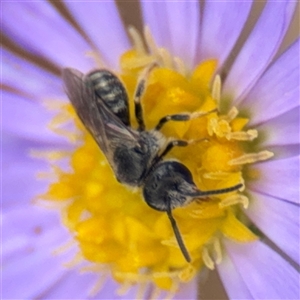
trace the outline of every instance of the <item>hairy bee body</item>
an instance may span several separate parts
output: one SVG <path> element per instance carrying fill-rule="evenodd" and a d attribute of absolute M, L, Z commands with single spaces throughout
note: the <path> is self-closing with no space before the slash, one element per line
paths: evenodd
<path fill-rule="evenodd" d="M 138 137 L 136 141 L 136 144 L 129 148 L 128 145 L 119 145 L 115 150 L 113 155 L 115 164 L 117 169 L 115 173 L 116 177 L 119 182 L 133 186 L 140 186 L 144 184 L 144 180 L 146 177 L 153 161 L 157 155 L 161 148 L 161 140 L 158 139 L 157 136 L 147 131 L 143 131 L 138 133 Z"/>

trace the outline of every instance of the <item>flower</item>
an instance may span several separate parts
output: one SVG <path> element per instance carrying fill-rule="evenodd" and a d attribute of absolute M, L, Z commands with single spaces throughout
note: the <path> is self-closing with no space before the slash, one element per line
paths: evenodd
<path fill-rule="evenodd" d="M 3 32 L 21 47 L 29 61 L 3 48 L 3 119 L 3 149 L 5 166 L 3 200 L 3 298 L 85 298 L 94 275 L 106 273 L 107 263 L 88 265 L 84 268 L 92 272 L 79 275 L 79 269 L 62 269 L 61 264 L 74 256 L 69 266 L 75 265 L 83 259 L 73 255 L 79 252 L 87 261 L 112 263 L 110 259 L 119 261 L 114 266 L 117 270 L 108 269 L 116 280 L 121 282 L 121 291 L 133 282 L 141 283 L 119 298 L 134 298 L 155 293 L 156 289 L 149 290 L 137 279 L 143 279 L 173 294 L 174 281 L 168 279 L 173 270 L 181 281 L 195 279 L 180 285 L 176 298 L 196 298 L 196 282 L 194 274 L 203 265 L 213 268 L 223 254 L 222 261 L 216 266 L 229 297 L 249 299 L 274 298 L 297 298 L 299 291 L 297 268 L 299 264 L 299 198 L 298 191 L 299 169 L 299 101 L 299 39 L 272 63 L 292 17 L 296 3 L 292 1 L 268 2 L 248 38 L 234 59 L 227 61 L 251 10 L 251 2 L 205 2 L 201 21 L 197 2 L 141 2 L 144 22 L 150 30 L 144 30 L 149 52 L 144 49 L 136 30 L 130 29 L 136 51 L 133 51 L 113 1 L 103 3 L 66 2 L 59 10 L 69 17 L 73 26 L 60 15 L 53 5 L 46 2 L 3 2 Z M 143 67 L 153 60 L 159 61 L 159 68 L 152 71 L 144 98 L 146 126 L 151 129 L 163 115 L 186 111 L 197 114 L 210 113 L 187 124 L 179 122 L 163 129 L 166 136 L 194 140 L 199 136 L 205 140 L 183 149 L 174 149 L 173 155 L 190 168 L 198 187 L 207 190 L 229 187 L 244 179 L 245 187 L 244 193 L 226 194 L 204 203 L 195 203 L 173 212 L 194 259 L 191 265 L 184 261 L 182 254 L 174 245 L 174 236 L 166 216 L 147 207 L 140 197 L 112 181 L 108 166 L 90 137 L 82 128 L 79 122 L 64 124 L 66 120 L 76 118 L 67 103 L 66 99 L 57 70 L 66 66 L 86 72 L 96 67 L 93 59 L 85 54 L 89 51 L 101 54 L 101 63 L 118 71 L 131 96 L 137 81 L 139 67 Z M 29 203 L 41 194 L 59 204 L 65 214 L 62 219 L 54 212 Z M 113 292 L 119 286 L 111 279 L 99 290 L 104 277 L 95 283 L 94 296 L 102 299 L 116 297 Z M 97 198 L 106 180 L 114 189 L 106 190 L 104 196 L 110 200 L 103 207 L 102 202 L 93 201 L 93 194 Z M 33 55 L 45 59 L 52 73 L 32 63 Z M 119 254 L 120 249 L 102 241 L 107 233 L 109 241 L 121 241 L 126 252 Z M 74 190 L 78 187 L 82 192 L 82 182 L 89 196 L 76 201 Z M 73 240 L 63 248 L 57 247 L 70 239 L 70 235 L 60 221 L 77 237 L 78 245 Z M 33 180 L 36 172 L 52 182 Z M 81 142 L 80 146 L 66 141 L 63 136 Z M 38 160 L 28 156 L 28 152 L 47 159 Z M 236 243 L 227 238 L 219 238 L 221 234 L 245 244 Z M 65 159 L 71 152 L 71 164 L 65 164 Z M 249 162 L 255 162 L 250 167 L 239 167 Z M 110 232 L 107 221 L 116 226 Z M 155 222 L 157 227 L 149 228 L 149 222 Z M 112 206 L 119 213 L 111 216 Z M 271 160 L 259 161 L 271 157 L 270 152 L 275 153 Z M 132 228 L 127 236 L 122 230 Z M 217 105 L 220 113 L 213 111 Z M 54 248 L 56 253 L 48 255 Z M 261 239 L 256 238 L 249 228 Z"/>

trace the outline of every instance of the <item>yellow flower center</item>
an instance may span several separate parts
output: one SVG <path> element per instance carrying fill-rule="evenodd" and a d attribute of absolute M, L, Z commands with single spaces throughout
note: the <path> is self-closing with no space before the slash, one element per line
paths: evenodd
<path fill-rule="evenodd" d="M 192 260 L 189 264 L 184 258 L 177 243 L 167 214 L 150 208 L 144 200 L 140 190 L 132 190 L 118 182 L 107 161 L 92 137 L 81 124 L 70 105 L 63 104 L 56 119 L 51 123 L 51 128 L 56 128 L 67 120 L 74 120 L 75 128 L 73 132 L 65 132 L 61 127 L 58 132 L 66 135 L 75 142 L 75 150 L 61 155 L 60 151 L 48 153 L 53 165 L 52 172 L 57 178 L 41 198 L 65 204 L 61 206 L 64 223 L 69 229 L 78 244 L 81 257 L 93 264 L 95 270 L 110 273 L 116 281 L 126 286 L 136 284 L 144 285 L 150 283 L 159 288 L 175 292 L 180 282 L 190 281 L 203 266 L 213 269 L 215 263 L 220 263 L 222 256 L 222 246 L 219 239 L 223 236 L 241 242 L 249 242 L 258 238 L 242 222 L 240 204 L 247 208 L 248 198 L 243 193 L 236 191 L 194 201 L 184 207 L 173 210 L 173 214 Z M 258 153 L 245 153 L 257 135 L 256 130 L 244 130 L 248 120 L 238 116 L 237 108 L 233 108 L 226 114 L 219 113 L 222 99 L 220 95 L 221 83 L 220 77 L 215 75 L 217 60 L 204 61 L 191 72 L 186 71 L 182 62 L 177 58 L 172 58 L 165 49 L 157 48 L 149 33 L 146 36 L 149 52 L 145 50 L 135 31 L 130 30 L 135 42 L 135 48 L 125 53 L 120 60 L 121 70 L 119 74 L 130 98 L 131 123 L 134 128 L 138 125 L 134 117 L 133 95 L 141 72 L 149 63 L 156 61 L 159 65 L 151 71 L 142 100 L 146 130 L 152 130 L 161 118 L 169 114 L 190 113 L 197 116 L 188 121 L 169 121 L 161 128 L 164 137 L 192 141 L 187 147 L 174 147 L 165 157 L 176 159 L 188 167 L 198 188 L 203 191 L 226 188 L 245 182 L 248 170 L 243 165 L 259 160 L 269 158 L 272 154 L 266 151 Z M 57 160 L 69 159 L 71 171 L 58 167 Z"/>

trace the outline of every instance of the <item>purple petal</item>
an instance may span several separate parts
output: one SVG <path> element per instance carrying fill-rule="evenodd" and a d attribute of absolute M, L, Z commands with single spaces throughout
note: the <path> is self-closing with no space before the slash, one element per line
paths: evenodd
<path fill-rule="evenodd" d="M 88 294 L 93 285 L 97 278 L 96 274 L 90 273 L 86 273 L 82 274 L 75 270 L 66 271 L 66 273 L 62 278 L 58 278 L 56 282 L 51 286 L 50 286 L 39 294 L 35 294 L 35 299 L 88 299 Z M 98 297 L 98 299 L 104 299 L 99 297 Z M 101 294 L 98 295 L 101 296 Z"/>
<path fill-rule="evenodd" d="M 54 8 L 51 4 L 45 1 L 33 2 L 2 2 L 2 14 L 1 25 L 3 32 L 11 38 L 23 48 L 33 53 L 44 57 L 61 67 L 70 66 L 80 69 L 82 71 L 87 71 L 92 68 L 94 64 L 91 58 L 87 58 L 86 53 L 91 47 Z"/>
<path fill-rule="evenodd" d="M 4 238 L 3 242 L 3 260 L 8 266 L 12 261 L 12 263 L 17 260 L 19 261 L 20 259 L 25 260 L 31 256 L 32 252 L 39 251 L 48 251 L 50 258 L 51 251 L 57 249 L 62 245 L 64 245 L 68 237 L 66 233 L 64 233 L 58 225 L 53 228 L 49 228 L 40 232 L 39 226 L 35 226 L 37 231 L 34 234 L 28 235 L 25 234 L 13 235 Z M 10 228 L 4 225 L 4 230 L 10 233 Z"/>
<path fill-rule="evenodd" d="M 2 291 L 4 298 L 12 298 L 25 299 L 32 298 L 37 293 L 42 291 L 59 278 L 65 271 L 61 264 L 65 260 L 71 258 L 71 252 L 67 253 L 60 257 L 52 255 L 52 251 L 64 243 L 67 237 L 67 232 L 60 227 L 53 213 L 27 205 L 21 208 L 3 213 L 3 228 L 2 232 L 4 233 L 3 246 L 6 251 L 6 258 L 3 262 L 2 271 L 3 276 L 2 279 L 3 289 Z M 19 247 L 18 243 L 22 237 L 27 239 L 27 244 L 25 248 L 20 248 L 16 253 L 16 247 Z"/>
<path fill-rule="evenodd" d="M 3 169 L 1 181 L 3 184 L 2 195 L 2 209 L 6 209 L 15 205 L 22 205 L 28 203 L 38 195 L 44 192 L 48 186 L 48 182 L 40 180 L 36 177 L 38 172 L 48 171 L 49 166 L 45 161 L 38 159 L 31 158 L 29 155 L 29 150 L 36 149 L 42 150 L 41 146 L 28 141 L 13 137 L 3 133 L 2 138 L 3 145 L 2 149 L 3 159 Z"/>
<path fill-rule="evenodd" d="M 268 150 L 270 150 L 273 152 L 277 159 L 285 159 L 290 157 L 294 157 L 300 154 L 300 148 L 299 144 L 287 144 L 285 145 L 276 145 L 268 146 Z"/>
<path fill-rule="evenodd" d="M 52 211 L 44 208 L 32 205 L 29 201 L 28 203 L 18 205 L 6 210 L 2 210 L 2 225 L 6 230 L 3 231 L 3 241 L 8 241 L 11 236 L 19 236 L 23 235 L 30 239 L 35 238 L 39 236 L 48 230 L 54 228 L 59 227 L 60 223 L 60 219 L 59 215 L 56 211 Z"/>
<path fill-rule="evenodd" d="M 18 56 L 15 55 L 5 49 L 1 48 L 2 54 L 2 84 L 3 84 L 24 94 L 31 98 L 39 100 L 47 98 L 48 99 L 66 98 L 63 91 L 62 86 L 62 80 L 58 77 L 35 65 Z"/>
<path fill-rule="evenodd" d="M 3 212 L 3 244 L 4 278 L 5 288 L 3 294 L 8 297 L 17 298 L 41 298 L 45 299 L 54 298 L 73 298 L 71 299 L 85 298 L 90 290 L 96 282 L 97 274 L 78 274 L 78 270 L 67 271 L 61 264 L 70 260 L 75 255 L 73 251 L 69 251 L 61 255 L 54 256 L 51 252 L 64 244 L 69 238 L 69 234 L 66 229 L 60 227 L 60 221 L 57 213 L 33 206 L 27 205 Z M 98 295 L 103 299 L 124 299 L 123 296 L 114 295 L 119 285 L 110 278 Z M 133 299 L 136 294 L 136 288 L 129 291 L 125 298 L 129 299 Z M 37 279 L 39 282 L 38 286 L 36 283 Z M 20 267 L 15 267 L 17 263 Z M 34 268 L 33 272 L 30 268 Z"/>
<path fill-rule="evenodd" d="M 12 236 L 2 242 L 2 258 L 4 263 L 8 265 L 12 262 L 22 259 L 26 260 L 30 256 L 32 252 L 41 250 L 45 251 L 49 251 L 49 248 L 53 250 L 64 244 L 66 239 L 66 235 L 62 234 L 61 230 L 58 226 L 54 229 L 50 229 L 46 230 L 42 233 L 38 233 L 38 230 L 35 236 L 27 236 L 23 234 Z M 4 227 L 4 231 L 5 230 L 10 229 Z M 36 228 L 40 228 L 37 225 Z M 49 256 L 51 255 L 50 251 Z"/>
<path fill-rule="evenodd" d="M 266 72 L 250 92 L 246 99 L 241 104 L 241 108 L 247 111 L 251 114 L 250 121 L 250 126 L 252 126 L 266 121 L 284 113 L 300 105 L 299 104 L 299 46 L 300 40 L 298 39 Z"/>
<path fill-rule="evenodd" d="M 170 48 L 172 44 L 171 39 L 170 29 L 167 22 L 167 16 L 166 3 L 164 2 L 149 1 L 145 0 L 141 0 L 141 5 L 143 17 L 143 22 L 145 26 L 149 26 L 156 43 L 161 47 Z"/>
<path fill-rule="evenodd" d="M 3 117 L 3 130 L 17 136 L 30 140 L 56 144 L 56 145 L 66 143 L 66 140 L 49 129 L 47 127 L 49 123 L 57 113 L 51 112 L 44 107 L 43 107 L 41 103 L 33 102 L 30 100 L 9 92 L 3 91 L 2 115 Z"/>
<path fill-rule="evenodd" d="M 289 25 L 297 3 L 292 0 L 288 1 L 268 1 L 257 23 L 241 51 L 237 57 L 231 69 L 225 82 L 223 92 L 225 96 L 234 99 L 234 103 L 235 105 L 240 102 L 250 89 L 253 86 L 272 60 L 278 49 Z"/>
<path fill-rule="evenodd" d="M 225 255 L 222 260 L 221 264 L 217 265 L 217 269 L 225 289 L 229 297 L 229 299 L 248 299 L 246 300 L 254 299 L 250 293 L 251 289 L 249 290 L 246 284 L 235 266 L 232 261 L 228 256 L 229 255 Z"/>
<path fill-rule="evenodd" d="M 89 273 L 80 274 L 76 269 L 67 273 L 62 280 L 58 280 L 55 285 L 51 287 L 38 297 L 36 298 L 51 299 L 61 299 L 65 298 L 72 299 L 84 299 L 88 298 L 95 299 L 136 299 L 137 291 L 137 286 L 133 286 L 125 295 L 118 295 L 116 291 L 120 288 L 120 284 L 111 279 L 108 274 L 105 275 L 107 278 L 103 286 L 96 295 L 87 297 L 97 282 L 97 280 L 101 274 L 100 272 L 98 273 L 93 272 Z"/>
<path fill-rule="evenodd" d="M 103 288 L 98 294 L 98 297 L 102 299 L 129 299 L 127 300 L 133 299 L 137 299 L 138 292 L 138 288 L 137 286 L 133 286 L 125 295 L 119 295 L 115 292 L 120 288 L 120 285 L 111 279 L 109 279 Z M 197 280 L 195 279 L 187 283 L 182 284 L 179 289 L 175 296 L 171 299 L 177 300 L 175 299 L 197 299 Z M 168 292 L 161 291 L 160 295 L 156 298 L 157 300 L 162 299 L 167 299 Z M 147 297 L 144 299 L 148 299 Z"/>
<path fill-rule="evenodd" d="M 222 66 L 240 34 L 249 14 L 252 3 L 252 1 L 236 1 L 236 2 L 228 0 L 229 1 L 206 1 L 204 7 L 203 20 L 201 28 L 201 34 L 198 52 L 198 61 L 213 58 L 218 59 L 219 66 Z"/>
<path fill-rule="evenodd" d="M 189 69 L 193 67 L 197 47 L 198 43 L 199 29 L 200 19 L 200 9 L 199 5 L 197 1 L 173 2 L 165 1 L 166 8 L 167 18 L 166 20 L 170 29 L 170 49 L 173 55 L 180 57 L 184 62 Z"/>
<path fill-rule="evenodd" d="M 35 295 L 46 289 L 62 276 L 65 271 L 61 265 L 61 261 L 57 257 L 52 255 L 50 250 L 41 248 L 38 252 L 33 252 L 26 257 L 23 257 L 7 263 L 4 262 L 3 267 L 2 288 L 2 294 L 5 299 L 33 299 Z"/>
<path fill-rule="evenodd" d="M 180 2 L 168 1 L 160 2 L 143 0 L 145 1 L 141 1 L 144 20 L 144 24 L 149 26 L 152 33 L 158 45 L 168 49 L 172 54 L 181 58 L 189 69 L 192 67 L 195 59 L 198 41 L 200 18 L 200 9 L 197 1 L 178 1 Z"/>
<path fill-rule="evenodd" d="M 100 57 L 111 67 L 118 68 L 119 58 L 125 51 L 129 49 L 130 45 L 127 35 L 121 20 L 116 6 L 114 1 L 99 2 L 84 2 L 64 1 L 76 20 L 95 44 L 100 52 Z"/>
<path fill-rule="evenodd" d="M 263 140 L 260 144 L 260 147 L 274 152 L 276 157 L 280 155 L 280 159 L 290 155 L 288 145 L 298 145 L 298 151 L 299 149 L 300 140 L 299 129 L 299 106 L 293 109 L 258 126 L 254 128 L 258 130 L 259 134 L 263 136 Z M 296 153 L 299 154 L 299 151 Z"/>
<path fill-rule="evenodd" d="M 88 294 L 93 287 L 93 285 L 97 280 L 97 275 L 101 275 L 94 273 L 89 273 L 79 274 L 74 271 L 70 271 L 60 280 L 52 287 L 48 290 L 43 293 L 39 298 L 48 299 L 58 299 L 62 298 L 75 299 L 79 299 L 87 298 Z M 90 297 L 93 299 L 136 299 L 137 293 L 137 287 L 133 286 L 125 295 L 119 295 L 115 292 L 120 288 L 120 285 L 114 281 L 112 279 L 108 278 L 103 287 L 96 296 Z M 173 299 L 196 299 L 196 294 L 197 288 L 194 280 L 192 283 L 187 283 L 183 285 L 181 290 L 176 295 Z"/>
<path fill-rule="evenodd" d="M 299 251 L 300 247 L 299 240 L 299 207 L 291 203 L 279 200 L 275 198 L 251 191 L 251 203 L 248 209 L 244 211 L 259 229 L 263 232 L 280 248 L 295 261 L 299 264 L 300 262 Z"/>
<path fill-rule="evenodd" d="M 137 299 L 137 286 L 134 286 L 131 288 L 129 290 L 125 295 L 119 295 L 117 292 L 119 288 L 120 290 L 120 284 L 110 278 L 109 277 L 107 281 L 101 290 L 99 292 L 95 298 L 98 299 L 114 299 L 119 300 L 126 299 L 130 300 L 131 299 Z"/>
<path fill-rule="evenodd" d="M 188 299 L 192 300 L 193 299 L 197 299 L 198 291 L 198 279 L 197 277 L 195 278 L 189 282 L 185 283 L 181 285 L 179 290 L 176 294 L 174 298 L 175 299 Z"/>
<path fill-rule="evenodd" d="M 4 264 L 3 277 L 6 284 L 3 294 L 9 297 L 22 299 L 27 298 L 37 298 L 50 299 L 47 297 L 37 297 L 45 294 L 49 291 L 54 291 L 54 295 L 60 294 L 60 298 L 67 297 L 77 298 L 80 295 L 85 298 L 94 276 L 86 275 L 76 275 L 74 270 L 68 272 L 62 264 L 71 260 L 74 254 L 73 250 L 64 253 L 60 255 L 53 255 L 52 251 L 57 249 L 67 241 L 70 237 L 66 229 L 61 227 L 60 220 L 58 213 L 35 206 L 27 205 L 5 211 L 2 216 L 3 233 L 2 246 L 2 256 Z M 69 277 L 75 280 L 72 281 L 73 287 L 71 290 L 66 289 L 71 282 L 65 280 Z M 67 283 L 67 287 L 63 285 Z M 39 284 L 36 283 L 38 279 Z"/>
<path fill-rule="evenodd" d="M 276 160 L 271 160 L 256 164 L 253 168 L 258 173 L 260 177 L 254 181 L 248 181 L 248 187 L 252 190 L 258 192 L 262 194 L 272 196 L 276 198 L 288 201 L 294 203 L 299 203 L 299 156 L 284 159 Z"/>
<path fill-rule="evenodd" d="M 259 241 L 252 243 L 242 244 L 238 244 L 228 241 L 224 241 L 227 252 L 234 265 L 251 294 L 254 299 L 298 299 L 299 295 L 299 273 L 286 261 L 278 254 L 266 245 Z"/>

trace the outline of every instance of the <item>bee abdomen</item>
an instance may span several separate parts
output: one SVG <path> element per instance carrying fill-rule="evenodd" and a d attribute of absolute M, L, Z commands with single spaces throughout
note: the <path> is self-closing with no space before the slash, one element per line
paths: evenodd
<path fill-rule="evenodd" d="M 101 70 L 97 70 L 92 72 L 88 74 L 88 76 L 92 83 L 96 94 L 109 108 L 125 125 L 129 126 L 129 119 L 128 98 L 127 93 L 121 81 L 114 74 L 107 70 L 103 69 Z"/>

